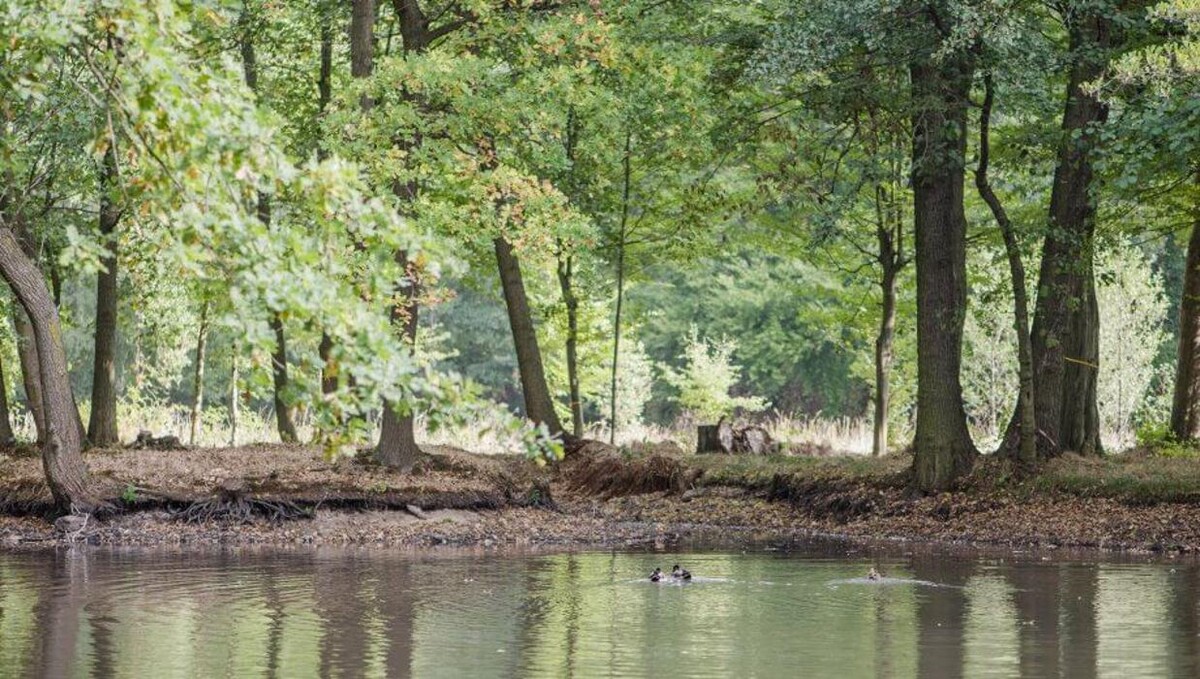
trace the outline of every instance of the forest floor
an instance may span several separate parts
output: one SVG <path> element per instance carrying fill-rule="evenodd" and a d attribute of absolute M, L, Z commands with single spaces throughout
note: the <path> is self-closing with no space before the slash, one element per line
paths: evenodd
<path fill-rule="evenodd" d="M 41 549 L 78 541 L 99 544 L 302 544 L 524 546 L 528 545 L 625 547 L 666 546 L 683 542 L 784 543 L 819 536 L 1048 548 L 1069 547 L 1175 554 L 1200 554 L 1200 462 L 1131 452 L 1095 461 L 1069 457 L 1051 462 L 1035 480 L 1017 481 L 998 460 L 982 458 L 975 472 L 953 492 L 921 498 L 908 491 L 904 475 L 911 458 L 901 453 L 882 458 L 693 456 L 663 446 L 629 453 L 590 443 L 557 466 L 540 468 L 519 457 L 478 455 L 432 446 L 412 474 L 398 474 L 359 458 L 329 461 L 314 447 L 270 445 L 226 449 L 89 451 L 86 461 L 115 511 L 88 521 L 51 521 L 50 500 L 36 455 L 13 453 L 0 457 L 0 546 L 10 549 Z"/>

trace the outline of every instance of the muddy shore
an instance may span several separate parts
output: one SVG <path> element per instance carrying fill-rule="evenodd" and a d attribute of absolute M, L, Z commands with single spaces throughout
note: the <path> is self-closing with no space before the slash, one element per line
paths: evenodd
<path fill-rule="evenodd" d="M 5 458 L 0 477 L 0 550 L 51 549 L 74 543 L 105 545 L 326 545 L 527 547 L 666 547 L 692 541 L 718 541 L 728 544 L 800 542 L 815 536 L 1021 548 L 1070 548 L 1173 555 L 1200 555 L 1200 505 L 1186 502 L 1132 503 L 1120 499 L 975 487 L 931 497 L 914 497 L 887 474 L 850 478 L 826 475 L 772 478 L 770 483 L 742 481 L 672 459 L 630 469 L 635 488 L 612 488 L 610 473 L 603 493 L 580 481 L 581 470 L 536 468 L 521 460 L 471 455 L 451 450 L 437 450 L 411 475 L 399 475 L 357 460 L 325 461 L 317 450 L 269 445 L 257 450 L 155 451 L 110 451 L 89 454 L 88 461 L 96 477 L 106 483 L 118 509 L 105 517 L 54 524 L 35 458 Z M 297 506 L 300 518 L 280 520 L 263 511 L 209 520 L 188 520 L 187 508 L 216 499 L 236 479 L 240 501 L 258 499 Z"/>

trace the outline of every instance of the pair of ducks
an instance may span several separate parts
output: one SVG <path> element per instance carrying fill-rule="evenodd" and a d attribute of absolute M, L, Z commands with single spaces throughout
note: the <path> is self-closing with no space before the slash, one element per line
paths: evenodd
<path fill-rule="evenodd" d="M 669 575 L 671 580 L 682 581 L 687 581 L 692 579 L 692 575 L 690 572 L 676 564 Z M 659 582 L 668 578 L 667 574 L 663 572 L 661 568 L 656 567 L 650 576 L 651 582 Z"/>

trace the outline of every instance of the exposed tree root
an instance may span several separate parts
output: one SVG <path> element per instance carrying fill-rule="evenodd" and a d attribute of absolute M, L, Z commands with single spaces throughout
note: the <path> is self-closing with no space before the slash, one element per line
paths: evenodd
<path fill-rule="evenodd" d="M 313 512 L 288 501 L 241 497 L 234 499 L 215 497 L 207 500 L 195 502 L 170 514 L 173 519 L 187 523 L 203 523 L 216 522 L 240 524 L 252 523 L 257 516 L 273 523 L 280 523 L 285 521 L 312 518 Z"/>
<path fill-rule="evenodd" d="M 235 479 L 223 482 L 218 486 L 213 496 L 204 500 L 193 502 L 171 514 L 173 519 L 189 523 L 202 523 L 217 522 L 241 524 L 252 523 L 256 517 L 275 523 L 291 520 L 311 518 L 313 514 L 312 510 L 303 508 L 290 501 L 284 500 L 249 497 L 247 493 L 248 488 L 244 480 Z"/>

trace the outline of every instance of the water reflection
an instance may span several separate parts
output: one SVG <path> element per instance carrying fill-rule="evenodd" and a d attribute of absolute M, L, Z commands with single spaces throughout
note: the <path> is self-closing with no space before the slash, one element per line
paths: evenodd
<path fill-rule="evenodd" d="M 638 553 L 596 553 L 541 555 L 438 555 L 346 550 L 179 552 L 72 550 L 40 555 L 0 555 L 0 675 L 40 677 L 293 677 L 732 676 L 893 677 L 1198 676 L 1200 669 L 1200 568 L 1189 565 L 1054 562 L 1037 559 L 967 559 L 927 553 L 881 560 L 888 575 L 940 583 L 937 587 L 835 583 L 861 574 L 875 562 L 815 548 L 801 555 L 696 553 L 681 556 Z M 683 586 L 650 584 L 643 576 L 656 565 L 668 567 L 678 559 L 704 580 Z"/>

